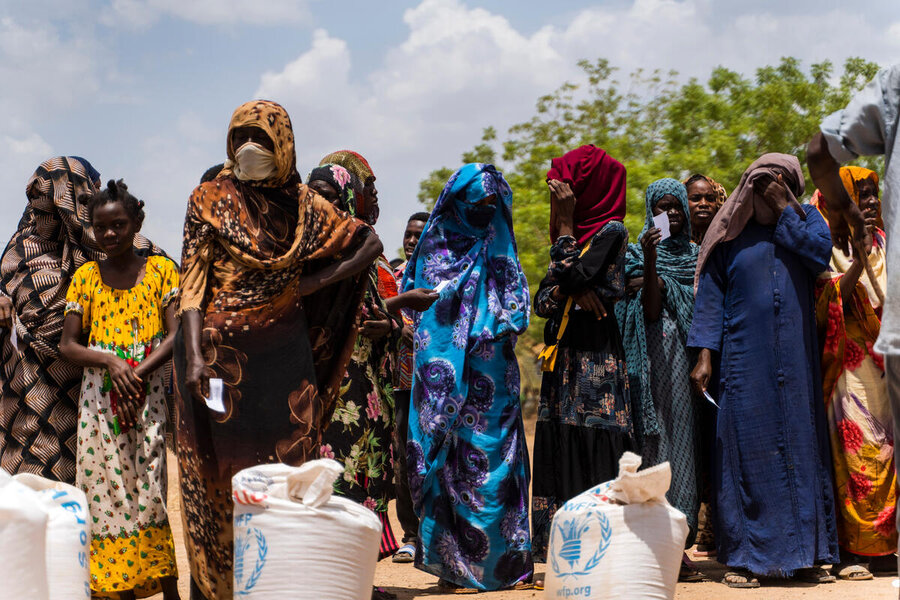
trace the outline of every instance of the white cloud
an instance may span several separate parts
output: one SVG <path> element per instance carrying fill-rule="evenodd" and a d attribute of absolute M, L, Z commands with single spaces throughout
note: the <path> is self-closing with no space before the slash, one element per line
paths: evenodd
<path fill-rule="evenodd" d="M 203 25 L 237 24 L 268 25 L 297 23 L 309 20 L 309 12 L 306 0 L 112 0 L 108 10 L 103 13 L 103 20 L 108 24 L 120 22 L 133 27 L 143 27 L 151 25 L 164 15 Z"/>

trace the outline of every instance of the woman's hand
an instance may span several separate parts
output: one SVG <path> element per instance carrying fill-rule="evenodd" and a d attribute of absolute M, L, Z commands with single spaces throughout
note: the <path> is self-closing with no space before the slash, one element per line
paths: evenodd
<path fill-rule="evenodd" d="M 401 339 L 408 344 L 412 345 L 414 341 L 414 333 L 413 328 L 407 325 L 402 328 L 401 333 Z"/>
<path fill-rule="evenodd" d="M 205 402 L 206 394 L 204 390 L 208 393 L 209 387 L 209 378 L 206 372 L 206 366 L 202 356 L 198 353 L 188 353 L 185 379 L 186 385 L 194 399 L 199 402 Z"/>
<path fill-rule="evenodd" d="M 374 315 L 371 315 L 377 318 L 364 320 L 360 328 L 360 334 L 374 340 L 379 339 L 387 335 L 392 331 L 393 327 L 392 320 L 376 306 Z"/>
<path fill-rule="evenodd" d="M 143 382 L 135 373 L 133 369 L 125 360 L 113 355 L 108 355 L 106 367 L 109 373 L 112 387 L 121 398 L 131 399 L 136 400 L 142 396 L 142 390 Z"/>
<path fill-rule="evenodd" d="M 0 326 L 5 327 L 11 327 L 14 313 L 14 308 L 10 298 L 6 296 L 0 295 Z"/>
<path fill-rule="evenodd" d="M 120 425 L 129 428 L 135 427 L 137 423 L 144 406 L 145 400 L 145 395 L 138 399 L 129 399 L 120 396 L 117 403 L 117 416 L 120 422 Z"/>
<path fill-rule="evenodd" d="M 775 214 L 776 218 L 780 217 L 786 207 L 790 205 L 802 220 L 806 220 L 806 215 L 802 208 L 797 201 L 789 198 L 787 187 L 783 180 L 782 174 L 778 174 L 776 178 L 764 180 L 765 184 L 760 183 L 760 186 L 765 185 L 761 192 L 766 202 Z"/>
<path fill-rule="evenodd" d="M 696 392 L 702 395 L 707 389 L 712 372 L 712 364 L 711 351 L 705 348 L 700 351 L 697 362 L 690 375 L 691 382 Z"/>
<path fill-rule="evenodd" d="M 576 199 L 574 194 L 569 185 L 563 181 L 552 179 L 547 182 L 550 191 L 551 203 L 551 225 L 554 220 L 560 235 L 572 235 L 574 231 L 574 215 Z"/>
<path fill-rule="evenodd" d="M 597 319 L 600 320 L 606 317 L 607 313 L 602 303 L 602 302 L 594 291 L 589 289 L 578 294 L 573 294 L 572 297 L 575 303 L 584 310 L 593 312 Z"/>
<path fill-rule="evenodd" d="M 657 247 L 662 239 L 662 233 L 660 229 L 652 226 L 640 239 L 640 243 L 644 254 L 644 261 L 645 265 L 656 265 L 657 255 Z"/>
<path fill-rule="evenodd" d="M 644 279 L 643 277 L 633 277 L 635 278 L 628 279 L 626 283 L 626 294 L 630 296 L 636 295 L 643 287 Z"/>
<path fill-rule="evenodd" d="M 425 288 L 417 288 L 403 293 L 403 302 L 405 307 L 417 312 L 422 312 L 429 309 L 432 305 L 439 297 L 439 293 L 431 289 Z"/>

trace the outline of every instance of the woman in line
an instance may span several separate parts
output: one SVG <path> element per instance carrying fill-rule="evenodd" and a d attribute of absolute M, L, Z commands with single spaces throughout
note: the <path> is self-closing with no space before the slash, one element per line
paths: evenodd
<path fill-rule="evenodd" d="M 838 539 L 841 549 L 841 563 L 834 568 L 841 579 L 855 580 L 872 579 L 872 571 L 895 567 L 893 556 L 897 546 L 897 531 L 894 525 L 896 508 L 896 476 L 893 457 L 894 434 L 882 357 L 872 349 L 880 331 L 883 294 L 887 284 L 885 270 L 885 245 L 877 173 L 858 167 L 842 167 L 839 172 L 846 191 L 864 214 L 868 235 L 866 260 L 848 257 L 840 250 L 833 248 L 829 268 L 819 279 L 817 289 L 817 319 L 823 347 L 823 378 L 836 488 Z M 812 202 L 828 220 L 827 204 L 817 191 Z M 865 268 L 866 261 L 871 266 L 872 280 Z"/>
<path fill-rule="evenodd" d="M 139 257 L 132 243 L 144 220 L 143 202 L 131 195 L 122 181 L 110 181 L 107 188 L 87 199 L 87 211 L 97 242 L 106 253 L 106 260 L 87 262 L 75 272 L 68 291 L 60 353 L 74 364 L 84 367 L 79 406 L 77 486 L 87 495 L 91 520 L 91 589 L 94 594 L 115 595 L 124 600 L 156 594 L 161 588 L 165 600 L 178 600 L 175 550 L 166 509 L 166 467 L 165 432 L 168 418 L 162 367 L 170 360 L 177 324 L 174 301 L 178 293 L 179 278 L 176 264 L 163 256 Z M 87 348 L 78 341 L 84 332 L 89 334 Z"/>
<path fill-rule="evenodd" d="M 80 196 L 98 191 L 101 175 L 82 157 L 55 157 L 41 164 L 26 185 L 27 206 L 0 260 L 0 322 L 6 329 L 2 335 L 2 398 L 0 402 L 0 467 L 11 473 L 25 472 L 72 484 L 75 480 L 76 425 L 78 418 L 77 402 L 83 369 L 61 356 L 58 348 L 63 328 L 66 291 L 76 270 L 88 261 L 101 260 L 105 257 L 95 241 L 85 203 L 78 200 Z M 164 254 L 138 233 L 134 239 L 135 250 L 142 256 Z"/>
<path fill-rule="evenodd" d="M 335 459 L 344 465 L 344 475 L 335 484 L 336 492 L 366 506 L 378 514 L 384 526 L 379 559 L 393 554 L 399 547 L 393 535 L 387 513 L 389 501 L 393 495 L 393 469 L 391 448 L 394 426 L 394 404 L 392 384 L 393 359 L 399 339 L 401 324 L 389 317 L 383 301 L 383 296 L 396 296 L 398 288 L 391 272 L 387 286 L 380 281 L 381 263 L 381 257 L 367 270 L 367 284 L 360 320 L 359 333 L 341 387 L 341 392 L 328 428 L 325 432 L 321 452 L 322 457 Z M 366 220 L 367 214 L 359 179 L 340 165 L 328 164 L 313 169 L 306 184 L 343 211 Z"/>
<path fill-rule="evenodd" d="M 408 264 L 402 289 L 442 287 L 439 300 L 430 309 L 416 316 L 413 392 L 409 420 L 408 463 L 411 493 L 420 522 L 415 566 L 439 577 L 439 587 L 458 590 L 491 590 L 527 586 L 533 571 L 528 514 L 528 461 L 519 396 L 519 372 L 514 350 L 517 336 L 527 328 L 529 315 L 527 282 L 518 260 L 512 225 L 512 193 L 506 181 L 492 165 L 472 163 L 461 168 L 448 180 Z"/>
<path fill-rule="evenodd" d="M 628 236 L 623 221 L 626 210 L 626 168 L 601 149 L 587 144 L 553 160 L 547 175 L 551 206 L 550 237 L 550 265 L 534 299 L 535 315 L 548 319 L 544 332 L 545 345 L 556 348 L 555 361 L 545 361 L 535 436 L 533 498 L 534 551 L 536 560 L 545 561 L 553 514 L 571 498 L 597 484 L 616 477 L 621 453 L 632 449 L 632 424 L 625 356 L 613 306 L 624 294 L 624 259 Z M 561 324 L 568 320 L 565 330 L 561 332 Z"/>
<path fill-rule="evenodd" d="M 831 236 L 817 208 L 796 202 L 804 190 L 803 172 L 796 157 L 782 154 L 766 154 L 749 166 L 735 191 L 719 212 L 705 235 L 698 259 L 696 301 L 688 346 L 699 349 L 699 357 L 691 377 L 698 393 L 708 390 L 714 359 L 720 363 L 715 474 L 717 560 L 731 568 L 722 582 L 732 587 L 759 587 L 756 575 L 793 576 L 805 582 L 826 583 L 835 579 L 818 565 L 838 560 L 834 501 L 814 310 L 815 278 L 826 268 L 831 254 Z"/>
<path fill-rule="evenodd" d="M 691 325 L 694 301 L 693 281 L 699 247 L 691 241 L 688 200 L 685 186 L 675 179 L 665 178 L 652 183 L 646 190 L 646 219 L 639 244 L 629 244 L 624 272 L 631 284 L 637 289 L 616 305 L 616 317 L 622 332 L 635 411 L 634 417 L 635 433 L 643 468 L 669 461 L 672 471 L 672 484 L 666 496 L 672 505 L 685 514 L 690 529 L 685 548 L 693 546 L 698 527 L 700 454 L 699 403 L 691 388 L 690 375 L 694 357 L 688 352 L 687 339 Z M 679 581 L 700 581 L 704 576 L 693 567 L 684 554 Z M 668 216 L 670 236 L 663 240 L 661 230 L 654 225 L 654 217 L 664 213 Z"/>
<path fill-rule="evenodd" d="M 691 239 L 696 244 L 700 244 L 711 222 L 727 198 L 726 192 L 723 186 L 711 178 L 701 174 L 693 174 L 683 182 L 686 189 L 690 211 Z"/>
<path fill-rule="evenodd" d="M 321 435 L 330 420 L 356 336 L 355 319 L 365 287 L 365 278 L 355 277 L 367 269 L 381 252 L 382 244 L 367 225 L 339 211 L 300 181 L 290 117 L 280 105 L 266 101 L 251 101 L 237 108 L 228 127 L 226 167 L 214 180 L 200 185 L 190 197 L 186 219 L 179 313 L 182 317 L 183 344 L 176 340 L 175 357 L 179 397 L 178 452 L 187 548 L 191 565 L 192 598 L 228 598 L 244 590 L 233 590 L 231 477 L 241 469 L 260 464 L 278 462 L 295 465 L 319 456 Z M 222 378 L 224 412 L 214 412 L 204 403 L 210 377 Z M 349 291 L 333 285 L 349 278 L 354 282 Z M 308 327 L 306 313 L 315 313 L 314 328 Z M 310 267 L 321 258 L 327 265 L 313 271 Z"/>
<path fill-rule="evenodd" d="M 714 452 L 716 417 L 716 409 L 712 404 L 700 402 L 700 452 L 701 458 L 700 489 L 701 499 L 694 555 L 700 557 L 716 555 L 713 524 L 714 518 L 711 495 L 712 483 L 711 471 Z M 727 198 L 726 190 L 720 183 L 703 174 L 693 174 L 683 182 L 686 188 L 690 210 L 691 240 L 699 246 L 710 224 Z"/>

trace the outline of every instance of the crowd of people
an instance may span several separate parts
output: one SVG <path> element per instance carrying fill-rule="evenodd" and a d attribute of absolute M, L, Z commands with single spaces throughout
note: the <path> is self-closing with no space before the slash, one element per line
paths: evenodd
<path fill-rule="evenodd" d="M 548 171 L 550 263 L 532 298 L 516 251 L 510 186 L 494 165 L 469 163 L 452 174 L 431 212 L 411 215 L 403 239 L 403 260 L 389 262 L 375 228 L 380 213 L 375 173 L 365 158 L 349 149 L 330 153 L 302 180 L 289 115 L 278 103 L 258 100 L 237 107 L 228 126 L 225 162 L 208 170 L 188 200 L 180 265 L 140 233 L 145 207 L 120 178 L 102 185 L 99 173 L 83 157 L 58 157 L 43 162 L 26 185 L 27 206 L 0 264 L 0 319 L 3 325 L 0 467 L 78 485 L 87 495 L 91 517 L 91 590 L 97 597 L 179 597 L 173 538 L 166 510 L 166 430 L 173 431 L 193 599 L 232 598 L 233 569 L 231 477 L 252 465 L 335 459 L 345 468 L 334 490 L 376 512 L 383 524 L 380 557 L 409 563 L 438 577 L 438 587 L 457 593 L 541 587 L 533 562 L 546 560 L 553 514 L 570 498 L 617 475 L 618 459 L 628 450 L 641 454 L 644 468 L 668 461 L 673 475 L 668 500 L 688 518 L 686 545 L 727 565 L 724 585 L 758 588 L 758 576 L 791 577 L 814 583 L 872 578 L 872 572 L 896 568 L 896 479 L 891 399 L 900 404 L 896 304 L 888 265 L 898 168 L 887 160 L 884 219 L 876 172 L 838 165 L 863 154 L 892 154 L 900 93 L 900 67 L 884 70 L 844 109 L 826 119 L 808 147 L 809 170 L 819 188 L 805 204 L 801 163 L 792 155 L 766 153 L 750 165 L 731 193 L 705 174 L 660 178 L 645 189 L 645 225 L 633 244 L 625 227 L 627 169 L 601 148 L 585 144 L 553 160 Z M 528 326 L 533 312 L 546 320 L 539 406 L 531 465 L 523 425 L 516 341 Z M 705 579 L 685 553 L 680 580 Z M 398 543 L 386 511 L 394 498 L 403 535 Z M 210 405 L 211 381 L 221 380 L 221 407 Z M 392 597 L 375 587 L 372 598 Z"/>

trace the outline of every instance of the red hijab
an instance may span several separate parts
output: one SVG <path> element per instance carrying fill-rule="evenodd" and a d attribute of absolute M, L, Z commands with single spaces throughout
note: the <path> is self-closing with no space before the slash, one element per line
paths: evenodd
<path fill-rule="evenodd" d="M 574 233 L 580 245 L 586 243 L 610 221 L 622 221 L 626 213 L 626 168 L 606 153 L 603 149 L 590 145 L 583 145 L 551 161 L 551 167 L 547 174 L 547 180 L 555 179 L 568 183 L 576 197 L 574 216 Z M 556 222 L 555 215 L 551 214 L 550 225 L 551 242 L 555 242 L 559 234 Z"/>

